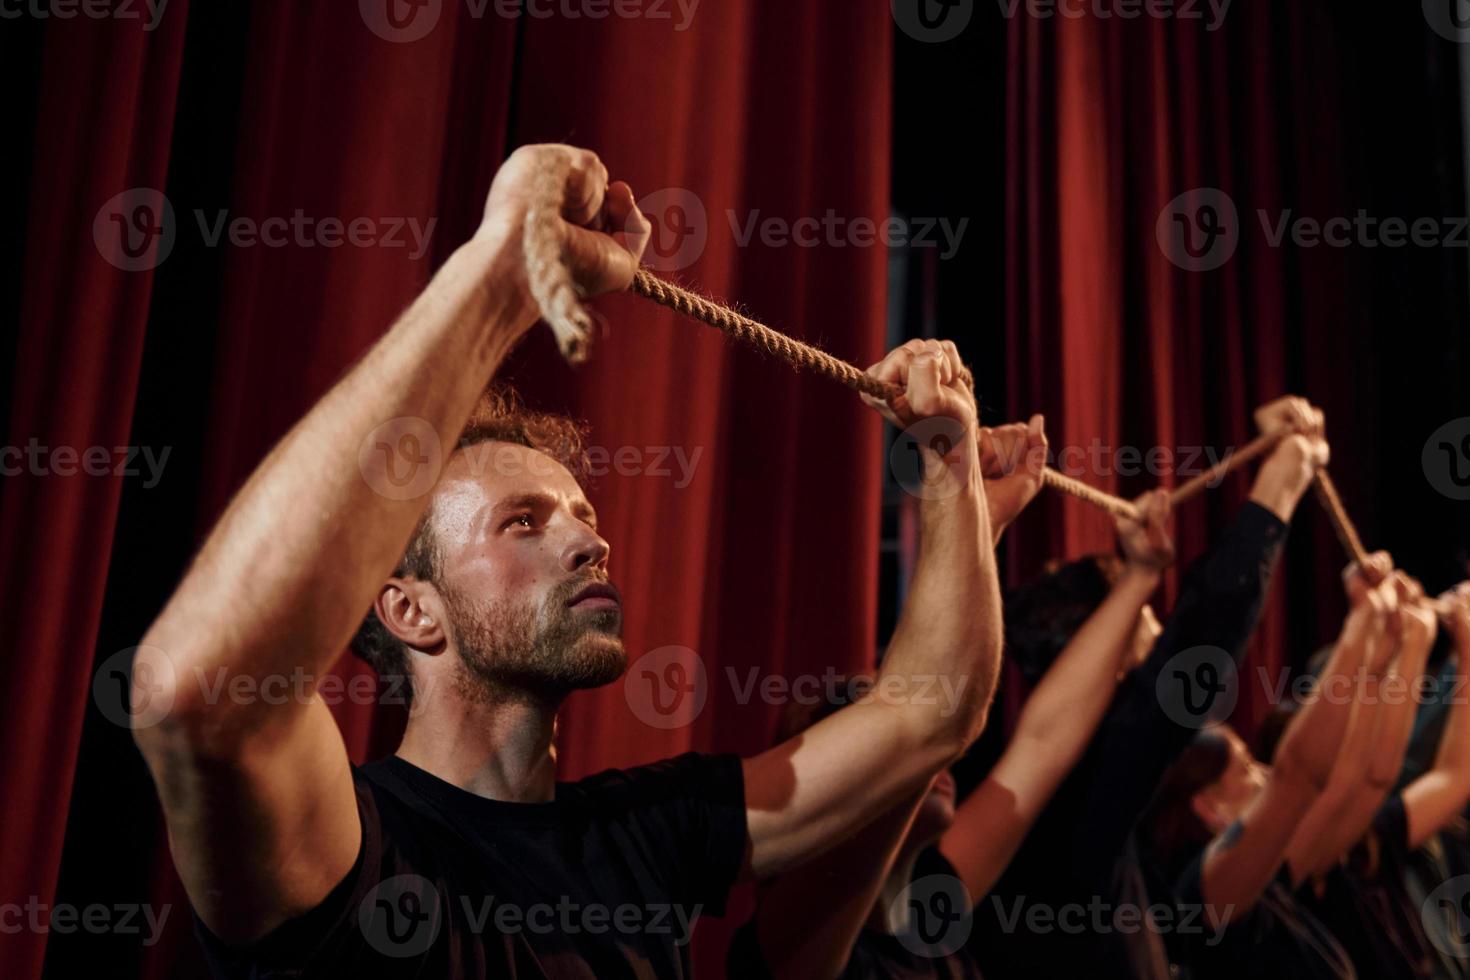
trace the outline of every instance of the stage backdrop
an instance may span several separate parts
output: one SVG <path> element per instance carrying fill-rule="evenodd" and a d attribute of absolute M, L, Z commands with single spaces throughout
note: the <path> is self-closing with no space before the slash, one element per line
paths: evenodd
<path fill-rule="evenodd" d="M 1379 232 L 1313 237 L 1305 222 L 1417 222 L 1450 232 L 1465 213 L 1459 87 L 1461 48 L 1432 32 L 1416 5 L 1367 15 L 1329 3 L 1241 2 L 1214 28 L 1204 20 L 1017 17 L 1007 32 L 1003 275 L 1006 401 L 1011 416 L 1045 410 L 1059 459 L 1087 481 L 1130 497 L 1159 484 L 1177 485 L 1209 461 L 1253 439 L 1252 409 L 1287 392 L 1305 395 L 1327 411 L 1333 473 L 1369 547 L 1384 547 L 1436 591 L 1465 577 L 1470 518 L 1420 456 L 1435 429 L 1470 413 L 1465 253 L 1462 245 L 1394 246 Z M 1268 692 L 1337 633 L 1345 607 L 1337 577 L 1347 559 L 1311 496 L 1293 526 L 1290 545 L 1247 662 L 1234 721 L 1248 736 L 1270 707 Z M 1112 522 L 1079 503 L 1045 495 L 1019 523 L 1007 566 L 1017 580 L 1034 574 L 1046 559 L 1111 548 Z M 1176 536 L 1181 563 L 1199 556 L 1248 494 L 1251 468 L 1177 511 Z M 942 307 L 963 311 L 976 278 L 953 281 Z"/>
<path fill-rule="evenodd" d="M 158 480 L 140 477 L 29 475 L 6 479 L 1 537 L 12 703 L 0 722 L 7 818 L 0 895 L 23 904 L 148 902 L 171 909 L 162 942 L 142 949 L 137 936 L 0 933 L 6 977 L 76 976 L 86 963 L 108 962 L 114 975 L 195 976 L 200 971 L 151 788 L 126 732 L 93 697 L 94 673 L 115 689 L 119 653 L 135 644 L 229 496 L 281 435 L 387 327 L 479 220 L 491 178 L 508 151 L 525 142 L 565 141 L 594 148 L 663 223 L 650 260 L 667 273 L 747 304 L 773 324 L 865 365 L 883 354 L 886 254 L 881 248 L 804 248 L 758 230 L 746 248 L 737 230 L 828 214 L 883 221 L 888 209 L 892 21 L 885 0 L 826 0 L 780 5 L 643 3 L 640 18 L 502 17 L 496 4 L 211 4 L 173 0 L 156 24 L 78 18 L 23 25 L 43 44 L 10 445 L 141 447 L 166 458 Z M 586 418 L 604 470 L 592 492 L 627 601 L 630 657 L 675 645 L 694 651 L 705 669 L 707 702 L 671 728 L 643 721 L 621 684 L 573 700 L 562 717 L 558 758 L 565 778 L 699 749 L 755 753 L 767 742 L 774 714 L 750 679 L 859 669 L 875 657 L 880 420 L 847 391 L 726 345 L 718 333 L 623 296 L 597 305 L 604 324 L 588 365 L 569 370 L 544 331 L 532 336 L 508 372 L 531 403 Z M 370 704 L 341 703 L 336 710 L 356 761 L 391 751 L 402 719 Z M 362 223 L 368 247 L 326 247 L 312 222 Z M 700 930 L 702 973 L 719 975 L 727 926 L 711 921 Z M 136 258 L 117 246 L 115 213 L 139 243 L 163 226 L 156 252 Z M 235 218 L 260 229 L 253 243 L 234 232 Z M 364 670 L 344 657 L 342 675 Z"/>

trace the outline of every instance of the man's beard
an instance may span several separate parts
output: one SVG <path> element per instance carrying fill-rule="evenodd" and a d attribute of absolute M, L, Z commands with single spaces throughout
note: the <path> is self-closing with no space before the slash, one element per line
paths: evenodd
<path fill-rule="evenodd" d="M 479 601 L 450 589 L 440 589 L 450 610 L 450 626 L 463 666 L 458 680 L 464 694 L 475 699 L 531 696 L 538 699 L 556 699 L 574 690 L 598 687 L 615 681 L 626 668 L 626 655 L 621 638 L 621 609 L 574 610 L 566 603 L 587 585 L 605 581 L 599 577 L 583 576 L 559 585 L 538 608 L 524 604 Z"/>

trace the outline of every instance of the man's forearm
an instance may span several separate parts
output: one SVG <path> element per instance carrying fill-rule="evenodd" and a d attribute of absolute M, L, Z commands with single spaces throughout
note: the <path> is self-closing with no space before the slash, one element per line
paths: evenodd
<path fill-rule="evenodd" d="M 400 432 L 389 432 L 382 447 L 368 445 L 378 427 L 392 419 L 410 419 L 416 459 L 401 460 L 403 466 L 439 468 L 454 445 L 478 397 L 533 313 L 499 263 L 502 251 L 494 240 L 474 239 L 456 252 L 392 329 L 278 444 L 233 500 L 144 642 L 166 656 L 183 699 L 198 685 L 187 683 L 196 671 L 266 676 L 303 669 L 311 680 L 327 670 L 351 636 L 385 578 L 392 572 L 428 500 L 428 492 L 402 500 L 378 491 L 389 484 L 370 479 L 375 465 L 384 473 L 398 460 Z"/>
<path fill-rule="evenodd" d="M 938 677 L 950 677 L 961 694 L 958 704 L 921 705 L 915 697 L 914 710 L 931 709 L 933 717 L 928 719 L 934 732 L 952 734 L 958 739 L 957 752 L 979 732 L 994 691 L 999 668 L 1002 638 L 1001 601 L 989 519 L 978 465 L 970 460 L 950 476 L 960 484 L 954 494 L 921 502 L 918 563 L 905 605 L 884 662 L 880 682 L 902 684 L 910 694 L 921 692 Z"/>

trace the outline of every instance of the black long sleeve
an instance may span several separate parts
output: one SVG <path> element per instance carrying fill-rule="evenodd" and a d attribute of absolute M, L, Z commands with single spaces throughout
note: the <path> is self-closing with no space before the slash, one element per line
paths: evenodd
<path fill-rule="evenodd" d="M 1072 838 L 1072 851 L 1079 881 L 1102 887 L 1110 880 L 1115 859 L 1123 852 L 1125 840 L 1149 802 L 1163 775 L 1197 730 L 1166 710 L 1159 695 L 1159 680 L 1177 654 L 1202 646 L 1223 650 L 1238 668 L 1257 624 L 1288 527 L 1268 509 L 1248 501 L 1209 553 L 1190 566 L 1182 582 L 1178 601 L 1148 658 L 1122 685 L 1096 737 L 1089 765 L 1087 803 Z"/>

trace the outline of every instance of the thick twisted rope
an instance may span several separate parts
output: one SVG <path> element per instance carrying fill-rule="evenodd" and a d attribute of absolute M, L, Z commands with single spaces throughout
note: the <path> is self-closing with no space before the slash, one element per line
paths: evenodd
<path fill-rule="evenodd" d="M 1347 512 L 1334 483 L 1327 471 L 1319 470 L 1314 478 L 1313 487 L 1315 494 L 1345 551 L 1353 561 L 1362 564 L 1368 556 L 1357 530 Z"/>
<path fill-rule="evenodd" d="M 733 338 L 771 354 L 796 369 L 809 369 L 859 392 L 888 401 L 903 393 L 903 386 L 875 379 L 860 369 L 820 349 L 771 328 L 735 310 L 661 278 L 645 269 L 636 271 L 631 292 L 715 328 Z M 570 362 L 579 363 L 586 357 L 591 320 L 561 259 L 556 230 L 559 211 L 549 205 L 533 207 L 527 221 L 524 241 L 533 293 L 565 356 Z M 1217 484 L 1231 472 L 1270 451 L 1281 437 L 1278 433 L 1265 434 L 1171 491 L 1171 502 L 1182 503 Z M 1096 488 L 1049 467 L 1043 470 L 1043 484 L 1119 517 L 1138 519 L 1138 509 L 1132 502 Z M 1367 555 L 1329 476 L 1320 471 L 1314 483 L 1317 494 L 1348 554 L 1360 563 Z M 541 201 L 557 201 L 567 176 L 564 169 L 547 168 L 541 176 Z M 962 366 L 962 380 L 973 390 L 973 374 Z"/>
<path fill-rule="evenodd" d="M 530 288 L 545 321 L 554 333 L 563 356 L 572 364 L 586 360 L 593 321 L 562 255 L 561 204 L 565 196 L 571 162 L 563 159 L 543 167 L 536 174 L 532 204 L 527 211 L 522 239 Z"/>
<path fill-rule="evenodd" d="M 558 225 L 569 163 L 544 168 L 538 176 L 537 192 L 527 217 L 523 238 L 531 290 L 567 361 L 578 364 L 586 359 L 593 320 L 563 259 Z M 903 386 L 874 379 L 857 367 L 826 352 L 773 329 L 730 308 L 641 269 L 636 272 L 631 292 L 716 328 L 734 338 L 771 354 L 797 369 L 809 369 L 873 397 L 890 400 L 903 393 Z M 1182 503 L 1217 484 L 1231 472 L 1270 451 L 1284 434 L 1268 432 L 1171 491 L 1171 502 Z M 1369 556 L 1329 474 L 1321 469 L 1314 476 L 1313 490 L 1349 558 L 1361 565 Z M 1119 517 L 1138 519 L 1136 505 L 1048 467 L 1043 470 L 1043 484 Z M 973 374 L 962 365 L 961 378 L 973 391 Z M 1448 615 L 1446 603 L 1434 602 L 1441 615 Z"/>
<path fill-rule="evenodd" d="M 795 368 L 813 370 L 856 391 L 887 400 L 903 392 L 902 386 L 873 378 L 855 366 L 815 347 L 773 329 L 738 312 L 640 269 L 635 275 L 631 291 L 668 308 L 718 329 L 730 336 L 785 361 Z M 968 368 L 962 368 L 962 378 L 973 391 L 973 378 Z"/>
<path fill-rule="evenodd" d="M 812 370 L 869 396 L 890 400 L 903 392 L 903 386 L 875 379 L 853 365 L 815 347 L 773 329 L 730 308 L 641 269 L 635 275 L 631 292 L 718 329 L 738 340 L 761 349 L 798 369 Z M 1176 488 L 1170 495 L 1175 503 L 1187 500 L 1222 480 L 1226 475 L 1270 450 L 1280 438 L 1276 433 L 1263 436 Z M 1099 508 L 1116 517 L 1138 518 L 1138 510 L 1133 503 L 1068 476 L 1050 467 L 1043 471 L 1044 484 Z M 968 368 L 962 368 L 962 379 L 973 390 L 973 377 Z"/>

